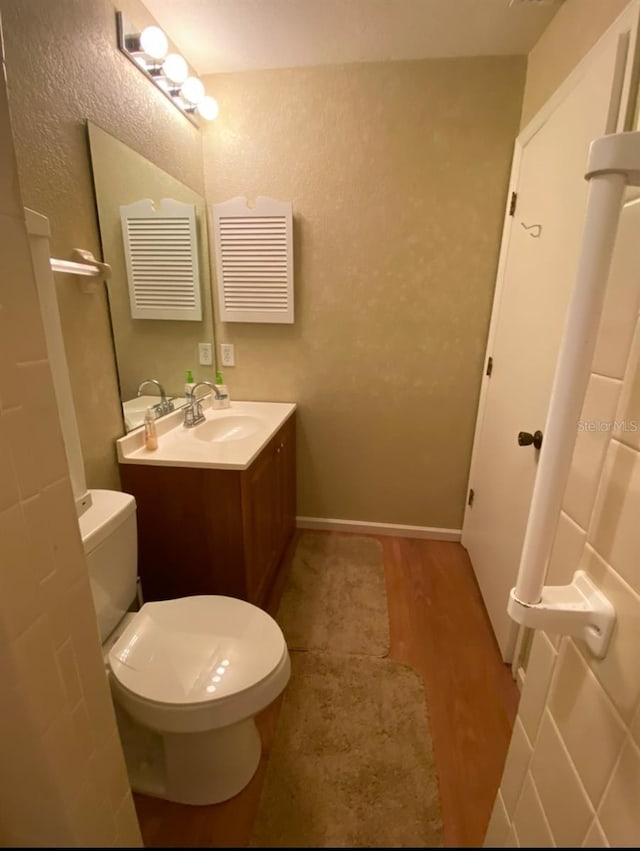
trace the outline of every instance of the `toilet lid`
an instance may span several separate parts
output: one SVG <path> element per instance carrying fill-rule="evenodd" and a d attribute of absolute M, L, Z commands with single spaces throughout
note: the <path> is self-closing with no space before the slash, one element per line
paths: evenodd
<path fill-rule="evenodd" d="M 109 652 L 109 664 L 113 674 L 125 688 L 147 700 L 175 704 L 190 704 L 215 700 L 239 693 L 260 682 L 276 668 L 286 650 L 283 634 L 275 621 L 264 611 L 242 600 L 221 596 L 195 596 L 144 604 Z"/>

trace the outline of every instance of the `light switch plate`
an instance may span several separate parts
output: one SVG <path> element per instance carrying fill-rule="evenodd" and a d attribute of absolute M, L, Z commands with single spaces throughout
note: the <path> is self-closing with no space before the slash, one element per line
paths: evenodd
<path fill-rule="evenodd" d="M 199 357 L 199 364 L 204 366 L 208 366 L 212 365 L 213 361 L 212 350 L 212 343 L 198 343 Z"/>
<path fill-rule="evenodd" d="M 225 343 L 221 343 L 221 362 L 223 366 L 227 366 L 231 367 L 235 365 L 234 346 L 233 344 Z"/>

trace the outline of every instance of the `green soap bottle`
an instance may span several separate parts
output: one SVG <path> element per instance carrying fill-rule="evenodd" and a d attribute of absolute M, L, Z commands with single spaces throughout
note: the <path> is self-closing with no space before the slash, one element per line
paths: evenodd
<path fill-rule="evenodd" d="M 223 378 L 221 370 L 217 370 L 216 373 L 215 383 L 221 398 L 212 397 L 212 407 L 215 409 L 230 408 L 230 400 L 228 388 L 223 382 Z"/>
<path fill-rule="evenodd" d="M 196 383 L 193 378 L 191 369 L 187 369 L 186 372 L 184 390 L 185 388 L 185 396 L 188 401 L 191 397 L 191 393 Z"/>

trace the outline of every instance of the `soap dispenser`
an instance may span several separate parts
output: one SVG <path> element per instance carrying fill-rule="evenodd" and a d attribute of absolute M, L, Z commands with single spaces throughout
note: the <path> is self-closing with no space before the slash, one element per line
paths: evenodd
<path fill-rule="evenodd" d="M 218 390 L 219 396 L 220 397 L 212 396 L 211 404 L 212 408 L 217 409 L 230 408 L 230 399 L 227 386 L 223 382 L 223 378 L 222 373 L 219 369 L 216 373 L 215 384 Z"/>
<path fill-rule="evenodd" d="M 144 432 L 145 448 L 148 450 L 156 450 L 158 447 L 158 442 L 156 426 L 154 413 L 152 407 L 147 407 L 144 422 Z"/>
<path fill-rule="evenodd" d="M 184 389 L 185 391 L 185 396 L 188 402 L 191 400 L 191 393 L 196 383 L 193 378 L 191 369 L 187 369 L 186 372 Z"/>

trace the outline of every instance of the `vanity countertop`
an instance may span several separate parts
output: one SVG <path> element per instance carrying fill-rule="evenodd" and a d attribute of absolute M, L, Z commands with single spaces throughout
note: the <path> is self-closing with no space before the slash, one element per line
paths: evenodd
<path fill-rule="evenodd" d="M 121 464 L 137 464 L 182 467 L 200 467 L 217 469 L 246 470 L 271 438 L 294 412 L 297 406 L 293 403 L 232 401 L 229 408 L 218 410 L 211 409 L 211 396 L 201 399 L 205 421 L 189 429 L 183 426 L 184 410 L 177 410 L 157 421 L 158 450 L 146 450 L 144 443 L 144 429 L 135 430 L 116 441 L 118 459 Z"/>

